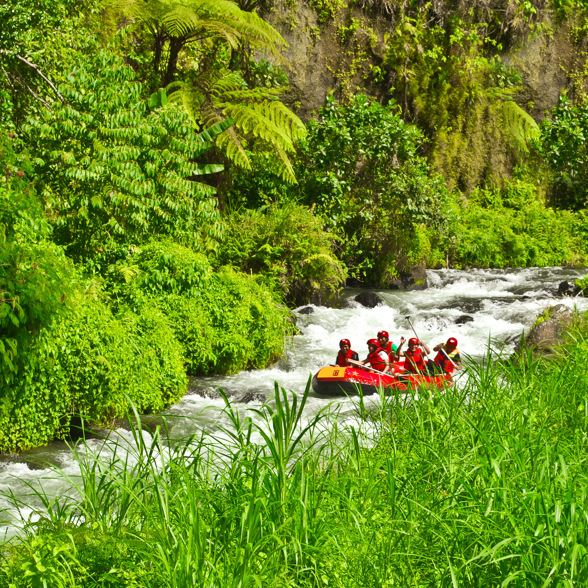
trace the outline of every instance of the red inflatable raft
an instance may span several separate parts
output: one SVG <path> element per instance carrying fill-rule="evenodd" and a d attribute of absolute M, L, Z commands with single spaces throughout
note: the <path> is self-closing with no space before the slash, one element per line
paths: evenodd
<path fill-rule="evenodd" d="M 410 388 L 442 388 L 452 385 L 446 376 L 416 376 L 403 374 L 404 363 L 393 363 L 394 375 L 375 373 L 364 369 L 353 367 L 322 367 L 312 378 L 312 388 L 315 393 L 328 396 L 357 394 L 358 385 L 365 396 L 376 393 L 379 388 L 403 390 Z"/>

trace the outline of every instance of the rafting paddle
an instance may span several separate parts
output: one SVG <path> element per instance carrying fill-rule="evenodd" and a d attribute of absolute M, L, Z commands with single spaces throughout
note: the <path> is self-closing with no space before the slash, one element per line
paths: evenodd
<path fill-rule="evenodd" d="M 450 357 L 447 353 L 443 347 L 440 348 L 442 349 L 440 349 L 451 363 L 454 367 L 454 368 L 459 370 L 460 368 L 457 367 L 457 366 Z"/>
<path fill-rule="evenodd" d="M 408 322 L 413 332 L 424 352 L 427 357 L 429 355 L 426 350 L 424 343 L 421 340 L 417 334 L 411 321 L 411 320 L 410 316 L 406 316 L 405 318 Z"/>
<path fill-rule="evenodd" d="M 352 364 L 362 368 L 363 369 L 371 370 L 371 371 L 379 374 L 388 376 L 393 377 L 397 377 L 391 372 L 383 372 L 375 369 L 370 366 L 365 365 L 358 361 L 349 359 L 348 362 Z"/>

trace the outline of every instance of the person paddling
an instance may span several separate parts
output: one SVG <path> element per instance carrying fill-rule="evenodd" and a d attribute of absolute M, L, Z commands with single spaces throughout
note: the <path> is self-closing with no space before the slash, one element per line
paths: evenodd
<path fill-rule="evenodd" d="M 384 330 L 380 330 L 377 334 L 378 339 L 380 348 L 386 351 L 389 356 L 389 360 L 391 363 L 398 360 L 397 351 L 399 347 L 389 340 L 389 333 Z M 404 343 L 404 339 L 402 336 L 400 347 Z"/>
<path fill-rule="evenodd" d="M 417 338 L 413 337 L 408 340 L 408 348 L 406 351 L 398 350 L 398 356 L 405 356 L 405 371 L 415 374 L 423 374 L 426 369 L 425 360 L 424 356 L 431 353 L 429 348 L 425 344 L 420 342 Z"/>
<path fill-rule="evenodd" d="M 463 366 L 462 365 L 459 349 L 457 347 L 458 342 L 454 337 L 450 337 L 445 343 L 441 343 L 435 346 L 433 350 L 438 352 L 430 366 L 434 372 L 434 374 L 442 374 L 446 375 L 448 381 L 453 382 L 453 374 L 454 370 L 461 370 Z"/>
<path fill-rule="evenodd" d="M 368 355 L 366 359 L 360 362 L 363 366 L 369 364 L 370 367 L 380 372 L 385 373 L 389 372 L 390 366 L 388 352 L 380 348 L 378 339 L 370 339 L 367 341 L 368 351 Z"/>
<path fill-rule="evenodd" d="M 349 360 L 359 361 L 359 357 L 357 352 L 351 350 L 351 345 L 349 339 L 341 339 L 340 344 L 340 349 L 337 355 L 336 365 L 342 367 L 350 366 L 352 365 Z"/>

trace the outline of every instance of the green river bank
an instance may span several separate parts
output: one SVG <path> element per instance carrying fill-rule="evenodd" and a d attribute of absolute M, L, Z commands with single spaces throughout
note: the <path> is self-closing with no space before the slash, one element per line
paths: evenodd
<path fill-rule="evenodd" d="M 101 465 L 88 456 L 82 442 L 75 451 L 83 475 L 73 480 L 79 496 L 54 501 L 39 494 L 45 513 L 39 521 L 25 525 L 23 536 L 4 545 L 0 586 L 174 586 L 552 586 L 583 586 L 588 580 L 588 464 L 588 382 L 584 373 L 588 350 L 587 327 L 583 324 L 573 329 L 555 358 L 536 361 L 530 356 L 506 363 L 491 358 L 470 368 L 468 382 L 440 393 L 383 396 L 373 403 L 356 400 L 357 425 L 340 427 L 329 408 L 307 423 L 299 421 L 306 396 L 291 396 L 276 387 L 275 404 L 262 406 L 258 425 L 243 417 L 227 403 L 230 425 L 220 441 L 207 434 L 167 446 L 164 427 L 158 429 L 148 443 L 142 440 L 140 421 L 132 421 L 136 450 L 121 446 L 118 456 Z"/>

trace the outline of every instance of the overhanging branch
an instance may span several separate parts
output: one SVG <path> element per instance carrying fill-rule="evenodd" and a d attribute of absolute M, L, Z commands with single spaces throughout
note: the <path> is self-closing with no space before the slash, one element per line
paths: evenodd
<path fill-rule="evenodd" d="M 38 65 L 36 65 L 17 53 L 13 51 L 5 50 L 0 50 L 0 54 L 1 53 L 12 55 L 16 57 L 20 61 L 26 65 L 34 70 L 50 87 L 62 103 L 66 105 L 66 101 L 57 89 L 55 85 L 49 79 L 41 70 Z M 39 99 L 37 95 L 33 93 L 34 96 Z"/>

